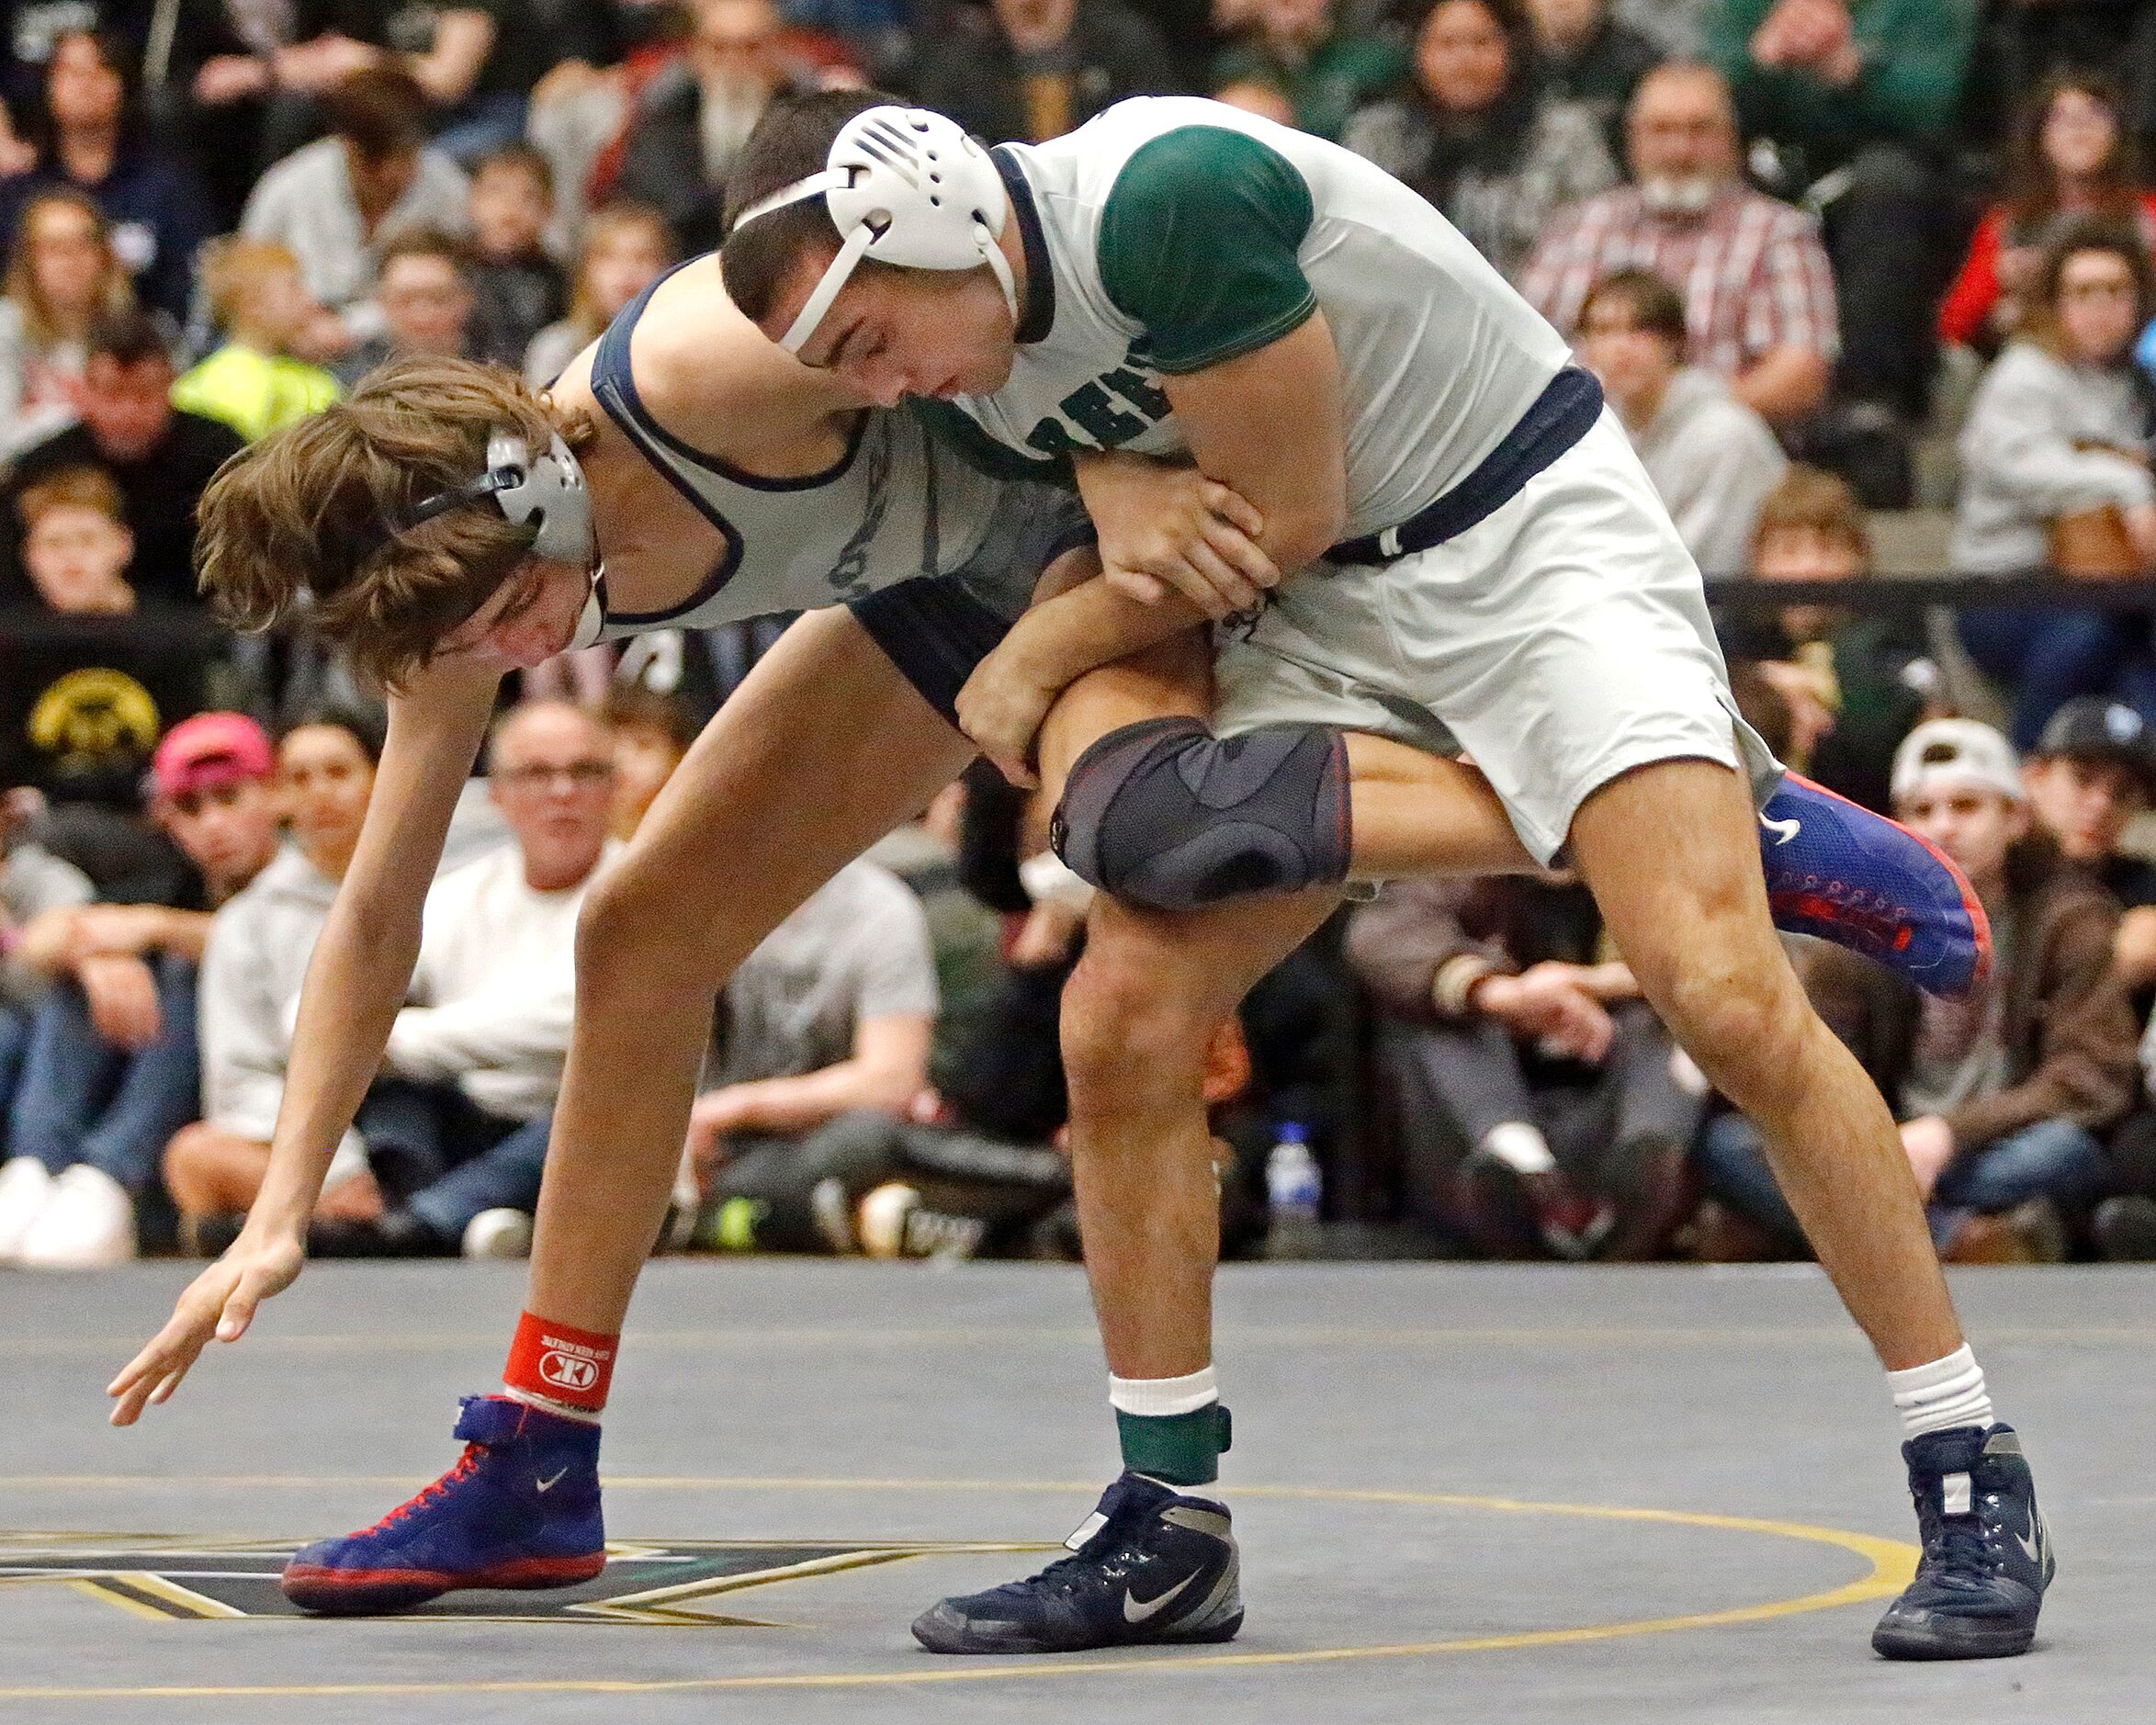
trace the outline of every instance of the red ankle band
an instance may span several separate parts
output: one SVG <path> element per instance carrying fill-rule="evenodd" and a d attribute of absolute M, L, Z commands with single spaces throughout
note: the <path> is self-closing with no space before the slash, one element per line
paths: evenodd
<path fill-rule="evenodd" d="M 522 1313 L 503 1375 L 504 1388 L 544 1403 L 554 1403 L 588 1414 L 597 1414 L 604 1408 L 619 1338 L 617 1334 L 590 1332 L 545 1319 L 526 1311 Z"/>

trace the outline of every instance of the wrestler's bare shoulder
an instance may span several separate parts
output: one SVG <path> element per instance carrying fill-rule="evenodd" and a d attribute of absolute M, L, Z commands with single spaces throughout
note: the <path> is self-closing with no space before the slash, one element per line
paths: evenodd
<path fill-rule="evenodd" d="M 666 279 L 653 295 L 632 332 L 630 355 L 638 394 L 646 412 L 687 446 L 763 477 L 782 478 L 822 470 L 842 451 L 850 421 L 861 404 L 830 376 L 809 370 L 764 337 L 728 298 L 716 254 L 694 260 Z M 562 389 L 588 397 L 591 359 L 589 349 L 562 378 Z"/>

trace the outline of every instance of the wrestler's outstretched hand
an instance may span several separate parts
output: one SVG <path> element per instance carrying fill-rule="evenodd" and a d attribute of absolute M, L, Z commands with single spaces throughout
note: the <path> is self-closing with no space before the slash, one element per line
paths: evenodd
<path fill-rule="evenodd" d="M 235 1342 L 245 1333 L 260 1302 L 290 1286 L 305 1264 L 303 1244 L 292 1236 L 258 1240 L 244 1232 L 226 1253 L 202 1271 L 182 1294 L 169 1321 L 107 1388 L 117 1403 L 109 1416 L 112 1426 L 133 1425 L 146 1405 L 166 1402 L 209 1341 Z"/>

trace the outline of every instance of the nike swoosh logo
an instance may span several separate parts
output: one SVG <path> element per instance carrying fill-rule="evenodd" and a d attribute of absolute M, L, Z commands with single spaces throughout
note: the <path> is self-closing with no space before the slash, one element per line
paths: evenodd
<path fill-rule="evenodd" d="M 549 1479 L 539 1480 L 536 1482 L 536 1491 L 543 1494 L 560 1482 L 568 1471 L 565 1467 Z"/>
<path fill-rule="evenodd" d="M 1198 1578 L 1192 1574 L 1150 1601 L 1142 1602 L 1133 1594 L 1126 1594 L 1123 1607 L 1123 1615 L 1127 1623 L 1136 1625 L 1146 1621 L 1155 1616 Z"/>
<path fill-rule="evenodd" d="M 1801 829 L 1801 820 L 1794 818 L 1779 821 L 1769 818 L 1762 813 L 1757 817 L 1761 826 L 1768 831 L 1777 835 L 1775 841 L 1778 847 L 1789 843 L 1798 836 Z"/>
<path fill-rule="evenodd" d="M 2016 1542 L 2032 1562 L 2042 1570 L 2047 1541 L 2046 1530 L 2040 1518 L 2032 1513 L 2031 1532 L 2033 1539 L 2018 1534 L 2014 1535 Z"/>

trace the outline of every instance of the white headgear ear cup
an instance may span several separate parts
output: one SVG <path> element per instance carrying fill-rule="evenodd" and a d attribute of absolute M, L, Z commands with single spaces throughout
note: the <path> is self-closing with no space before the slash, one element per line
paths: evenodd
<path fill-rule="evenodd" d="M 736 219 L 734 229 L 815 196 L 823 195 L 842 246 L 780 344 L 795 353 L 808 342 L 864 256 L 900 266 L 961 272 L 987 265 L 996 276 L 1014 321 L 1018 312 L 1013 275 L 998 244 L 1010 208 L 1001 176 L 991 156 L 954 121 L 930 110 L 885 105 L 864 110 L 845 124 L 832 143 L 824 170 L 755 203 Z"/>

